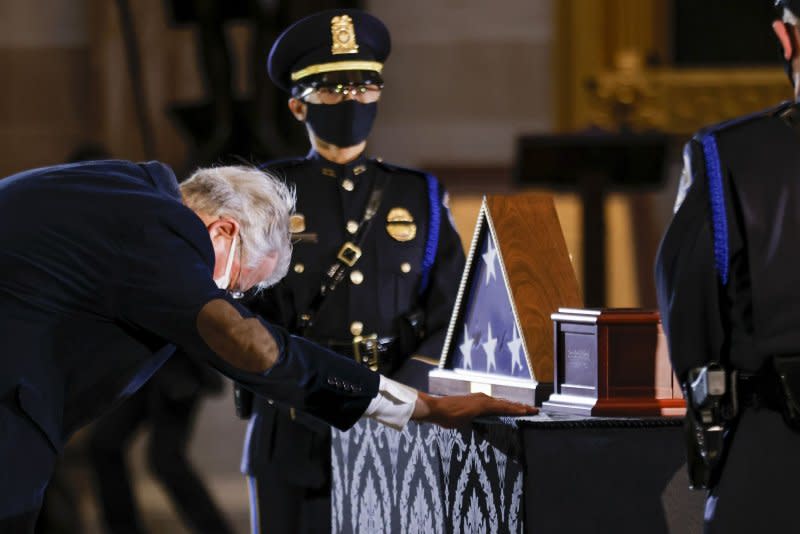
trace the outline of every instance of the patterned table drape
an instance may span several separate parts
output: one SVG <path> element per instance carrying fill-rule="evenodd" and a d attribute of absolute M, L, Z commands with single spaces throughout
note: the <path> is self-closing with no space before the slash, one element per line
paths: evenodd
<path fill-rule="evenodd" d="M 501 418 L 475 424 L 469 431 L 446 430 L 430 424 L 409 424 L 401 433 L 369 420 L 362 420 L 348 432 L 334 431 L 332 449 L 333 531 L 343 533 L 392 533 L 421 534 L 514 533 L 523 532 L 523 471 L 520 461 L 519 433 L 512 420 Z"/>

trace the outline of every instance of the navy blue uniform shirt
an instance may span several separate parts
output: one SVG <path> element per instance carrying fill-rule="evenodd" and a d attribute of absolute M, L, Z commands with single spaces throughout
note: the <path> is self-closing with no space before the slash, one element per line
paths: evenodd
<path fill-rule="evenodd" d="M 325 272 L 332 263 L 342 243 L 354 239 L 351 231 L 362 218 L 371 192 L 377 181 L 382 181 L 384 188 L 381 203 L 361 246 L 363 253 L 349 275 L 326 299 L 307 335 L 321 342 L 332 340 L 348 342 L 353 338 L 353 321 L 359 322 L 363 335 L 375 333 L 380 337 L 395 335 L 397 321 L 402 315 L 418 309 L 424 312 L 424 334 L 405 350 L 404 358 L 417 353 L 432 358 L 439 358 L 465 261 L 460 239 L 452 222 L 444 189 L 435 178 L 426 176 L 422 171 L 397 167 L 361 156 L 348 164 L 333 164 L 312 150 L 308 157 L 267 164 L 269 171 L 290 183 L 297 191 L 297 217 L 302 218 L 301 230 L 297 232 L 291 267 L 287 277 L 250 305 L 262 316 L 293 331 L 297 330 L 297 317 L 309 308 Z M 397 238 L 389 221 L 392 213 L 399 213 L 414 225 L 415 233 Z M 430 221 L 432 203 L 436 205 L 436 221 Z M 431 234 L 431 223 L 437 226 Z"/>
<path fill-rule="evenodd" d="M 773 356 L 800 354 L 800 276 L 797 234 L 800 224 L 800 112 L 799 104 L 783 104 L 772 109 L 704 129 L 685 147 L 685 167 L 675 215 L 662 241 L 656 263 L 656 280 L 661 316 L 669 342 L 670 356 L 678 378 L 685 384 L 689 370 L 715 360 L 743 372 L 754 373 L 768 366 Z M 780 412 L 756 405 L 740 397 L 740 413 L 727 436 L 724 459 L 719 479 L 707 495 L 704 529 L 708 534 L 738 532 L 789 532 L 797 530 L 796 497 L 797 479 L 800 472 L 800 434 L 785 425 Z"/>

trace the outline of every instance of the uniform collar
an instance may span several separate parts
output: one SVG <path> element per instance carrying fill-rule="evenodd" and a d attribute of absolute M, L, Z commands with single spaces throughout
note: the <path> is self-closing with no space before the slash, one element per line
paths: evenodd
<path fill-rule="evenodd" d="M 368 160 L 363 153 L 354 160 L 345 164 L 340 164 L 332 162 L 326 159 L 313 149 L 307 154 L 307 159 L 316 163 L 321 174 L 327 176 L 334 178 L 353 178 L 357 179 L 363 172 L 367 170 L 367 166 Z"/>

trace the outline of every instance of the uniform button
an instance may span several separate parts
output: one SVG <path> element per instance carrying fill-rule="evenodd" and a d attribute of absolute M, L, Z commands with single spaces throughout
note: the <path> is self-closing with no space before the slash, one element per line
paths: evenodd
<path fill-rule="evenodd" d="M 346 230 L 351 234 L 355 234 L 358 229 L 359 225 L 356 221 L 352 220 L 349 220 L 346 225 Z"/>
<path fill-rule="evenodd" d="M 351 271 L 350 278 L 350 279 L 352 283 L 356 285 L 360 285 L 363 281 L 364 280 L 364 276 L 362 272 L 358 270 Z"/>
<path fill-rule="evenodd" d="M 333 377 L 328 377 L 327 382 L 330 385 L 335 385 L 336 381 Z"/>
<path fill-rule="evenodd" d="M 304 264 L 300 263 L 298 263 L 294 265 L 294 272 L 299 274 L 304 272 Z"/>
<path fill-rule="evenodd" d="M 355 321 L 351 323 L 350 327 L 350 331 L 353 336 L 358 336 L 362 334 L 363 330 L 363 323 L 359 321 Z"/>
<path fill-rule="evenodd" d="M 341 187 L 347 191 L 353 191 L 354 187 L 354 183 L 351 179 L 347 178 L 341 181 Z"/>
<path fill-rule="evenodd" d="M 411 270 L 411 266 L 409 262 L 403 262 L 400 267 L 401 271 L 404 273 L 409 273 Z"/>

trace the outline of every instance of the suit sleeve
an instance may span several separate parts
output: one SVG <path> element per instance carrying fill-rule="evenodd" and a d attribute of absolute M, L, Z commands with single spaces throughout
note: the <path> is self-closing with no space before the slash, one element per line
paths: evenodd
<path fill-rule="evenodd" d="M 226 299 L 245 317 L 252 317 L 251 313 L 217 288 L 212 279 L 213 254 L 204 227 L 199 222 L 179 213 L 169 219 L 162 213 L 159 217 L 159 224 L 152 224 L 127 240 L 114 276 L 114 305 L 118 321 L 133 332 L 152 334 L 154 346 L 164 340 L 174 343 L 191 355 L 202 359 L 255 393 L 308 412 L 339 428 L 348 428 L 360 418 L 378 391 L 379 375 L 304 339 L 289 335 L 285 330 L 261 321 L 278 343 L 280 355 L 275 365 L 262 375 L 246 372 L 231 365 L 211 351 L 199 334 L 196 323 L 198 314 L 204 305 L 214 299 Z"/>
<path fill-rule="evenodd" d="M 720 311 L 720 285 L 714 263 L 713 237 L 706 176 L 701 148 L 696 141 L 690 141 L 684 150 L 685 162 L 684 176 L 676 212 L 662 240 L 657 257 L 655 274 L 657 294 L 663 327 L 667 337 L 672 363 L 679 380 L 685 381 L 688 370 L 720 357 L 724 335 L 723 320 Z"/>
<path fill-rule="evenodd" d="M 188 351 L 200 355 L 221 372 L 256 394 L 310 414 L 342 430 L 348 429 L 364 415 L 373 398 L 378 395 L 380 375 L 346 357 L 339 355 L 304 338 L 288 334 L 283 328 L 260 321 L 269 330 L 280 348 L 280 356 L 275 365 L 262 375 L 245 372 L 232 366 L 211 352 L 202 341 Z M 239 308 L 243 315 L 248 315 L 247 309 Z"/>
<path fill-rule="evenodd" d="M 440 200 L 441 210 L 439 237 L 434 264 L 431 270 L 428 288 L 421 297 L 422 306 L 425 312 L 425 335 L 414 353 L 438 359 L 442 349 L 465 263 L 465 258 L 460 238 L 454 226 L 447 199 L 447 193 L 441 188 Z"/>

